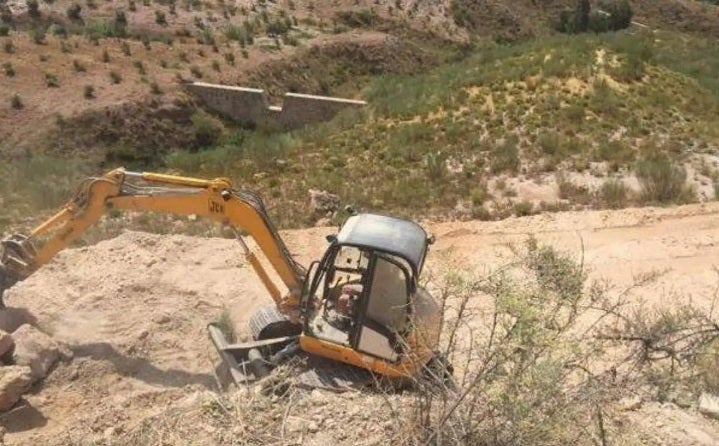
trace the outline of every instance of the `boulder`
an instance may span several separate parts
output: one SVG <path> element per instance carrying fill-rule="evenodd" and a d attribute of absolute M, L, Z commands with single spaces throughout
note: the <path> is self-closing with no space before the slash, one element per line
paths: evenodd
<path fill-rule="evenodd" d="M 24 393 L 28 391 L 33 382 L 32 373 L 30 367 L 14 365 L 10 366 L 0 367 L 0 411 L 6 411 L 13 407 Z"/>
<path fill-rule="evenodd" d="M 63 345 L 54 340 L 30 324 L 25 324 L 20 327 L 12 334 L 15 344 L 14 362 L 19 365 L 28 366 L 32 372 L 32 376 L 34 381 L 44 378 L 56 362 L 61 359 L 68 359 L 72 357 L 72 352 Z"/>
<path fill-rule="evenodd" d="M 719 419 L 719 397 L 715 395 L 705 392 L 700 395 L 698 409 L 701 414 L 707 417 L 715 419 Z"/>
<path fill-rule="evenodd" d="M 330 193 L 326 191 L 321 191 L 313 189 L 309 189 L 310 203 L 310 209 L 317 215 L 323 215 L 330 214 L 339 209 L 340 203 L 340 198 L 338 195 Z"/>

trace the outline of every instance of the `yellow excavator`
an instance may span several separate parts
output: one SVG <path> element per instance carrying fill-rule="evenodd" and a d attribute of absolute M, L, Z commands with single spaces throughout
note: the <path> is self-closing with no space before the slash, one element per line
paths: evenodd
<path fill-rule="evenodd" d="M 0 298 L 5 289 L 26 278 L 56 255 L 110 210 L 133 210 L 202 216 L 233 228 L 247 259 L 276 304 L 261 308 L 248 322 L 253 341 L 239 344 L 230 343 L 217 323 L 208 325 L 209 335 L 236 384 L 253 382 L 267 375 L 273 367 L 299 354 L 318 365 L 305 375 L 305 383 L 311 386 L 339 388 L 368 377 L 417 378 L 430 369 L 434 375 L 451 373 L 451 367 L 437 355 L 441 322 L 441 309 L 433 297 L 419 285 L 419 277 L 432 239 L 418 224 L 404 219 L 368 213 L 350 215 L 337 234 L 327 236 L 329 245 L 324 255 L 305 269 L 294 260 L 270 220 L 261 199 L 252 192 L 234 189 L 227 178 L 208 180 L 145 172 L 130 172 L 121 168 L 82 181 L 75 195 L 54 215 L 34 229 L 28 236 L 17 234 L 3 239 L 0 261 Z M 241 234 L 251 236 L 272 268 L 268 269 L 248 247 Z"/>

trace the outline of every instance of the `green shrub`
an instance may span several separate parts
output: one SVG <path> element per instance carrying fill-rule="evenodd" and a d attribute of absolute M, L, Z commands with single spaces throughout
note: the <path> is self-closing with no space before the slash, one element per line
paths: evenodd
<path fill-rule="evenodd" d="M 15 48 L 13 42 L 10 40 L 8 40 L 4 42 L 4 51 L 9 54 L 14 53 Z"/>
<path fill-rule="evenodd" d="M 0 36 L 4 37 L 9 35 L 10 27 L 9 25 L 4 23 L 0 23 Z"/>
<path fill-rule="evenodd" d="M 69 19 L 74 20 L 80 20 L 81 18 L 81 12 L 82 8 L 79 4 L 75 3 L 72 4 L 72 5 L 67 8 L 66 13 Z"/>
<path fill-rule="evenodd" d="M 631 147 L 620 140 L 607 140 L 599 142 L 597 154 L 599 160 L 617 163 L 618 165 L 634 161 L 635 154 Z"/>
<path fill-rule="evenodd" d="M 442 179 L 445 175 L 446 171 L 446 166 L 445 164 L 447 156 L 442 152 L 431 152 L 425 155 L 424 162 L 424 166 L 428 176 L 432 181 L 438 181 Z"/>
<path fill-rule="evenodd" d="M 514 212 L 517 217 L 528 216 L 534 214 L 534 206 L 532 202 L 525 200 L 514 203 Z"/>
<path fill-rule="evenodd" d="M 198 111 L 191 116 L 192 127 L 195 137 L 195 142 L 198 147 L 202 147 L 209 146 L 217 142 L 217 141 L 221 135 L 221 126 L 218 121 L 206 113 Z"/>
<path fill-rule="evenodd" d="M 84 72 L 86 71 L 86 67 L 80 62 L 77 60 L 73 60 L 73 67 L 76 73 L 77 72 Z"/>
<path fill-rule="evenodd" d="M 109 72 L 109 74 L 111 81 L 114 84 L 118 84 L 122 82 L 122 78 L 120 74 L 117 72 L 113 70 Z"/>
<path fill-rule="evenodd" d="M 126 16 L 124 10 L 119 10 L 115 12 L 115 17 L 113 25 L 113 34 L 117 37 L 127 37 L 127 25 L 128 25 Z"/>
<path fill-rule="evenodd" d="M 572 203 L 579 204 L 588 204 L 592 198 L 589 189 L 585 186 L 576 184 L 566 177 L 563 173 L 559 173 L 556 177 L 559 193 L 559 197 L 562 199 L 568 200 Z"/>
<path fill-rule="evenodd" d="M 40 26 L 41 27 L 37 27 L 30 31 L 30 35 L 34 43 L 38 45 L 42 45 L 46 43 L 45 41 L 46 35 L 45 30 Z"/>
<path fill-rule="evenodd" d="M 598 34 L 606 32 L 610 30 L 609 18 L 606 15 L 595 12 L 590 14 L 589 19 L 588 29 L 593 32 Z"/>
<path fill-rule="evenodd" d="M 194 65 L 190 67 L 190 71 L 192 75 L 196 78 L 202 78 L 203 76 L 203 74 L 199 67 L 196 65 Z"/>
<path fill-rule="evenodd" d="M 518 138 L 514 135 L 510 135 L 500 144 L 496 145 L 492 151 L 490 161 L 490 169 L 493 174 L 504 172 L 516 173 L 519 169 L 520 165 L 518 142 Z"/>
<path fill-rule="evenodd" d="M 640 182 L 642 190 L 642 197 L 646 202 L 655 203 L 663 203 L 688 202 L 694 199 L 694 192 L 686 185 L 687 173 L 683 166 L 675 165 L 665 154 L 659 154 L 642 160 L 636 164 L 636 174 Z"/>
<path fill-rule="evenodd" d="M 16 73 L 15 72 L 14 68 L 10 62 L 6 62 L 4 63 L 3 64 L 3 69 L 7 77 L 14 77 Z"/>
<path fill-rule="evenodd" d="M 27 0 L 26 3 L 28 9 L 28 13 L 31 17 L 35 17 L 35 18 L 40 16 L 39 6 L 39 2 L 36 0 Z"/>
<path fill-rule="evenodd" d="M 624 183 L 620 180 L 611 179 L 604 182 L 601 187 L 599 193 L 604 206 L 613 209 L 620 209 L 626 207 L 628 199 L 629 193 L 628 189 Z"/>
<path fill-rule="evenodd" d="M 167 22 L 166 17 L 164 12 L 159 10 L 155 10 L 155 22 L 160 25 L 165 26 L 167 25 Z"/>
<path fill-rule="evenodd" d="M 135 60 L 134 62 L 133 60 L 133 65 L 137 70 L 139 75 L 145 75 L 146 73 L 146 71 L 143 63 L 139 60 Z"/>
<path fill-rule="evenodd" d="M 87 99 L 93 99 L 95 96 L 94 91 L 95 93 L 94 87 L 91 85 L 85 85 L 84 88 L 84 98 Z"/>
<path fill-rule="evenodd" d="M 150 90 L 152 94 L 159 95 L 163 93 L 158 84 L 156 84 L 158 83 L 153 81 L 150 85 Z"/>
<path fill-rule="evenodd" d="M 14 109 L 20 109 L 24 107 L 24 105 L 21 98 L 18 94 L 13 94 L 11 97 L 11 107 Z"/>
<path fill-rule="evenodd" d="M 234 66 L 235 62 L 235 57 L 233 53 L 232 53 L 229 52 L 224 54 L 224 58 L 227 64 L 233 66 Z"/>
<path fill-rule="evenodd" d="M 91 40 L 96 41 L 100 39 L 114 36 L 114 29 L 112 25 L 107 21 L 102 19 L 93 18 L 86 21 L 85 25 L 84 30 L 85 35 Z"/>
<path fill-rule="evenodd" d="M 53 24 L 49 26 L 47 32 L 55 36 L 63 37 L 63 38 L 67 37 L 67 30 L 62 24 L 54 23 Z"/>
<path fill-rule="evenodd" d="M 609 22 L 608 24 L 610 29 L 615 31 L 627 28 L 631 25 L 633 15 L 633 11 L 628 1 L 629 0 L 617 0 L 619 1 L 614 1 L 605 6 L 607 11 L 609 14 Z"/>
<path fill-rule="evenodd" d="M 58 76 L 52 73 L 45 73 L 45 78 L 46 86 L 50 88 L 55 88 L 59 87 L 59 81 Z"/>

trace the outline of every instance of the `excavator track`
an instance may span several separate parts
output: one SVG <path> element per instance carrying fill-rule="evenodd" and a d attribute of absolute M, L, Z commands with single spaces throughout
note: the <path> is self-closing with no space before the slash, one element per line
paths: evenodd
<path fill-rule="evenodd" d="M 249 326 L 252 337 L 255 341 L 292 336 L 296 336 L 300 334 L 302 330 L 302 326 L 292 322 L 273 305 L 269 305 L 261 308 L 253 314 L 249 321 Z"/>

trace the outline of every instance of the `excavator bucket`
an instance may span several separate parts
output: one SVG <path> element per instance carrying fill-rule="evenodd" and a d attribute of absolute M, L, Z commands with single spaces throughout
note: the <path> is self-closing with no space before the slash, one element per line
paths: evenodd
<path fill-rule="evenodd" d="M 238 344 L 234 343 L 228 343 L 224 334 L 218 324 L 209 324 L 208 331 L 211 339 L 230 375 L 231 381 L 237 386 L 252 384 L 270 374 L 273 368 L 283 363 L 291 357 L 301 357 L 305 365 L 302 369 L 297 371 L 295 384 L 304 388 L 319 388 L 339 392 L 354 390 L 365 387 L 373 383 L 374 379 L 368 371 L 327 359 L 308 354 L 300 350 L 298 340 L 299 336 L 287 336 Z M 228 382 L 222 382 L 222 387 L 226 386 Z M 222 376 L 219 381 L 225 381 Z"/>
<path fill-rule="evenodd" d="M 237 386 L 250 384 L 268 375 L 274 367 L 283 362 L 299 350 L 298 336 L 289 336 L 243 343 L 229 343 L 220 327 L 216 324 L 208 324 L 209 335 L 223 362 L 228 369 L 233 382 Z"/>

